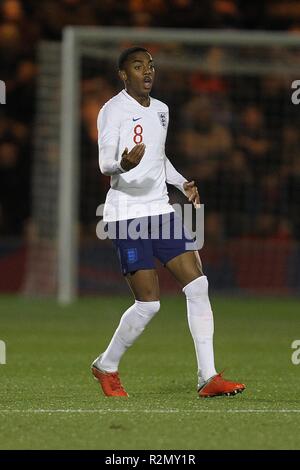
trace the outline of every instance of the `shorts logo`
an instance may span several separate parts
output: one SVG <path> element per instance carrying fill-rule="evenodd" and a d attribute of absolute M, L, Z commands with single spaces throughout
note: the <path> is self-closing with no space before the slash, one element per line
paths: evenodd
<path fill-rule="evenodd" d="M 161 124 L 164 127 L 162 128 L 167 128 L 167 112 L 158 112 L 158 116 L 160 120 Z"/>
<path fill-rule="evenodd" d="M 128 264 L 131 264 L 136 262 L 138 258 L 137 251 L 137 249 L 135 248 L 131 248 L 127 250 L 127 260 Z"/>

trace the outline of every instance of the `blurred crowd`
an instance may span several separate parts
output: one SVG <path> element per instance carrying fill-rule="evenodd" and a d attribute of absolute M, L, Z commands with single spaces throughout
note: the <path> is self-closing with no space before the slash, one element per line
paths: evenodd
<path fill-rule="evenodd" d="M 166 153 L 178 170 L 188 178 L 197 182 L 202 201 L 205 205 L 205 226 L 207 240 L 218 241 L 228 238 L 239 238 L 279 240 L 300 240 L 300 115 L 299 108 L 291 103 L 290 84 L 285 77 L 265 75 L 257 77 L 237 76 L 217 76 L 199 72 L 183 71 L 177 72 L 157 67 L 156 83 L 153 94 L 169 104 L 170 120 Z M 83 81 L 82 96 L 82 178 L 81 185 L 84 190 L 81 208 L 81 219 L 85 227 L 93 232 L 95 223 L 95 205 L 104 199 L 109 186 L 109 178 L 98 174 L 96 120 L 99 108 L 112 96 L 120 90 L 120 84 L 111 79 L 117 74 L 105 61 L 98 68 L 106 71 L 106 75 L 88 78 Z M 178 191 L 168 187 L 173 203 L 178 197 Z"/>
<path fill-rule="evenodd" d="M 198 73 L 169 73 L 163 70 L 154 94 L 168 103 L 171 113 L 168 153 L 180 171 L 198 183 L 201 196 L 207 207 L 206 228 L 209 239 L 228 237 L 261 237 L 275 239 L 300 239 L 300 147 L 298 110 L 291 105 L 284 80 L 270 76 L 240 79 L 213 77 Z M 300 29 L 300 3 L 295 1 L 202 0 L 1 0 L 0 5 L 0 50 L 1 78 L 6 84 L 6 105 L 0 105 L 0 235 L 23 235 L 31 213 L 31 179 L 37 69 L 36 52 L 39 40 L 61 40 L 63 26 L 72 25 L 195 28 L 278 30 L 282 29 L 297 33 Z M 86 191 L 81 203 L 81 218 L 83 226 L 91 224 L 95 230 L 95 206 L 107 190 L 108 180 L 100 175 L 101 185 L 94 175 L 97 170 L 97 153 L 95 121 L 100 105 L 119 90 L 121 85 L 107 77 L 116 71 L 109 70 L 107 76 L 92 75 L 84 78 L 82 84 L 82 146 L 85 159 L 82 165 L 81 178 Z M 212 48 L 210 55 L 222 55 L 222 49 Z"/>

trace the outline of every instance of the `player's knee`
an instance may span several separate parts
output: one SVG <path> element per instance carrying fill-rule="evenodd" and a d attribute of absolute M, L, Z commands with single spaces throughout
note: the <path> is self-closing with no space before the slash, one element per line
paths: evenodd
<path fill-rule="evenodd" d="M 208 295 L 208 281 L 206 276 L 200 276 L 195 279 L 188 284 L 182 289 L 187 298 L 190 299 L 206 296 Z"/>
<path fill-rule="evenodd" d="M 159 311 L 160 307 L 160 302 L 159 300 L 153 301 L 142 301 L 136 300 L 136 304 L 138 308 L 139 314 L 144 317 L 149 319 L 149 320 Z"/>
<path fill-rule="evenodd" d="M 191 315 L 196 315 L 201 317 L 210 321 L 212 320 L 213 316 L 208 294 L 208 282 L 206 276 L 202 276 L 195 279 L 188 284 L 182 289 L 186 297 L 188 305 L 188 309 Z"/>
<path fill-rule="evenodd" d="M 143 295 L 138 295 L 138 299 L 136 299 L 137 301 L 144 302 L 154 302 L 158 301 L 159 302 L 157 299 L 158 296 L 156 292 L 152 290 L 148 290 L 150 291 L 145 291 L 141 294 Z"/>

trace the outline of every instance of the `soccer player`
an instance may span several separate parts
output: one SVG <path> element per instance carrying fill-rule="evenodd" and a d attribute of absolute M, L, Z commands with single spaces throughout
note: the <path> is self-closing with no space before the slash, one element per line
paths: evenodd
<path fill-rule="evenodd" d="M 185 194 L 188 199 L 197 208 L 200 204 L 199 195 L 194 181 L 188 182 L 173 166 L 165 154 L 165 145 L 168 123 L 168 105 L 150 96 L 155 74 L 154 64 L 150 53 L 143 47 L 133 47 L 123 51 L 118 59 L 119 75 L 124 84 L 124 89 L 106 103 L 100 111 L 97 124 L 99 136 L 99 161 L 101 172 L 111 177 L 111 187 L 106 198 L 103 219 L 107 224 L 109 234 L 115 229 L 115 236 L 111 237 L 119 256 L 123 273 L 135 298 L 134 304 L 126 310 L 106 350 L 95 359 L 91 366 L 93 375 L 99 381 L 105 396 L 128 396 L 121 382 L 118 372 L 119 363 L 127 348 L 133 344 L 160 308 L 159 284 L 154 262 L 154 257 L 158 258 L 177 280 L 186 296 L 188 323 L 195 347 L 198 367 L 198 396 L 203 397 L 210 397 L 222 395 L 234 395 L 246 389 L 243 384 L 226 380 L 215 370 L 213 344 L 213 315 L 208 295 L 208 281 L 203 273 L 198 251 L 186 246 L 192 240 L 184 230 L 181 238 L 174 236 L 177 216 L 169 202 L 166 183 L 173 185 Z M 141 232 L 151 236 L 137 238 L 130 235 L 129 227 L 131 222 L 141 225 Z M 167 238 L 162 236 L 164 226 L 168 222 L 171 235 Z M 153 221 L 158 229 L 155 237 L 152 236 L 151 228 Z"/>

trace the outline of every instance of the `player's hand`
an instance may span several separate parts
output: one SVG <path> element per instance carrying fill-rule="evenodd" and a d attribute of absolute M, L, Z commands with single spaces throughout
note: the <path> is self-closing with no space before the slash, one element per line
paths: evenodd
<path fill-rule="evenodd" d="M 128 171 L 136 167 L 140 162 L 145 152 L 145 144 L 141 143 L 134 146 L 130 152 L 128 152 L 128 148 L 125 149 L 122 155 L 122 158 L 120 164 L 122 168 L 126 171 Z"/>
<path fill-rule="evenodd" d="M 190 181 L 192 182 L 186 182 L 183 184 L 183 188 L 187 197 L 190 202 L 193 202 L 194 207 L 196 208 L 200 208 L 200 199 L 197 187 L 196 186 L 194 181 Z"/>

